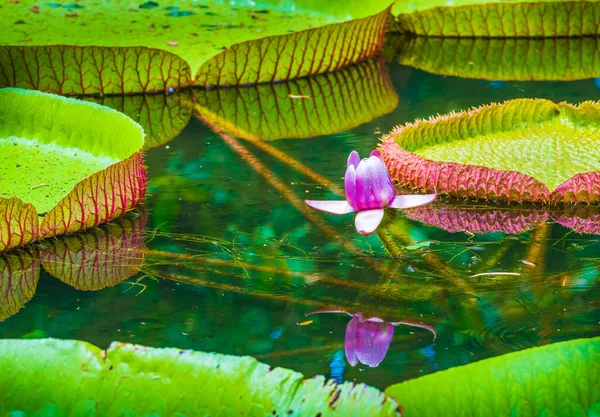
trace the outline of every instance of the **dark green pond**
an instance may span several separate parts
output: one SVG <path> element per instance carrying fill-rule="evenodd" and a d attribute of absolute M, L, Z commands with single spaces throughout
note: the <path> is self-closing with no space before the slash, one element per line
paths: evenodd
<path fill-rule="evenodd" d="M 450 232 L 406 217 L 400 212 L 384 232 L 386 240 L 411 247 L 399 260 L 389 255 L 377 234 L 367 237 L 356 234 L 352 216 L 332 216 L 306 208 L 303 199 L 340 199 L 328 188 L 327 181 L 342 190 L 347 155 L 354 149 L 366 156 L 394 126 L 417 119 L 517 97 L 536 97 L 573 102 L 598 99 L 599 91 L 594 79 L 570 82 L 505 82 L 438 76 L 390 61 L 382 68 L 371 65 L 362 78 L 341 73 L 307 82 L 256 89 L 199 92 L 195 100 L 210 110 L 186 120 L 191 110 L 178 111 L 161 99 L 151 104 L 164 125 L 187 124 L 174 139 L 148 150 L 145 157 L 151 182 L 144 210 L 89 236 L 70 237 L 68 242 L 49 242 L 65 249 L 43 261 L 54 273 L 26 271 L 20 281 L 13 276 L 5 303 L 17 305 L 0 324 L 0 338 L 47 337 L 82 339 L 106 348 L 112 340 L 162 347 L 171 346 L 255 357 L 271 365 L 295 369 L 309 376 L 320 374 L 368 383 L 382 389 L 395 382 L 533 346 L 600 334 L 600 236 L 586 232 L 600 231 L 600 212 L 592 207 L 564 209 L 506 207 L 485 212 L 468 202 L 446 202 L 432 207 L 429 216 L 452 230 L 468 229 L 485 233 Z M 304 315 L 321 309 L 340 309 L 390 321 L 412 321 L 435 327 L 437 338 L 425 329 L 398 325 L 387 355 L 379 367 L 346 363 L 343 347 L 348 316 L 343 314 Z M 310 106 L 320 100 L 329 104 L 316 111 Z M 214 109 L 224 108 L 227 102 L 228 118 Z M 185 95 L 170 100 L 184 103 Z M 358 86 L 367 79 L 380 81 Z"/>

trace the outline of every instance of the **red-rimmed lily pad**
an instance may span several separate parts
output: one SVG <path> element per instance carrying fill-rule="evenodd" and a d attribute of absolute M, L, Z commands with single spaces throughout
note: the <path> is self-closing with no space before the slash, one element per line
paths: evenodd
<path fill-rule="evenodd" d="M 141 127 L 123 114 L 103 106 L 39 92 L 17 89 L 2 89 L 0 96 L 0 253 L 40 239 L 90 228 L 122 215 L 136 206 L 144 196 L 146 185 L 146 175 L 141 153 L 145 135 Z"/>
<path fill-rule="evenodd" d="M 578 1 L 558 0 L 454 0 L 411 0 L 396 2 L 391 12 L 396 18 L 396 30 L 418 35 L 444 37 L 574 37 L 600 35 L 600 2 L 596 0 Z"/>
<path fill-rule="evenodd" d="M 39 278 L 41 265 L 52 276 L 79 290 L 92 291 L 114 286 L 139 272 L 144 262 L 144 232 L 146 220 L 145 212 L 138 215 L 130 215 L 84 233 L 50 239 L 31 246 L 25 249 L 19 249 L 7 254 L 0 254 L 0 322 L 15 314 L 34 296 Z"/>
<path fill-rule="evenodd" d="M 63 5 L 38 5 L 38 13 L 32 13 L 30 1 L 10 2 L 0 8 L 0 30 L 4 35 L 0 43 L 0 86 L 29 88 L 69 95 L 112 94 L 161 91 L 193 85 L 206 86 L 239 85 L 286 80 L 333 71 L 364 60 L 380 51 L 389 13 L 390 0 L 379 0 L 367 3 L 355 1 L 341 3 L 333 8 L 328 2 L 305 0 L 287 7 L 276 2 L 244 3 L 232 7 L 229 3 L 205 1 L 184 4 L 170 0 L 148 8 L 144 2 L 128 0 L 119 2 L 79 2 L 76 9 Z"/>
<path fill-rule="evenodd" d="M 518 99 L 499 104 L 494 104 L 467 111 L 440 116 L 427 120 L 420 120 L 397 128 L 384 138 L 381 148 L 381 153 L 391 173 L 392 178 L 409 187 L 434 191 L 454 197 L 516 202 L 575 203 L 600 203 L 600 104 L 589 102 L 574 105 L 537 99 Z"/>

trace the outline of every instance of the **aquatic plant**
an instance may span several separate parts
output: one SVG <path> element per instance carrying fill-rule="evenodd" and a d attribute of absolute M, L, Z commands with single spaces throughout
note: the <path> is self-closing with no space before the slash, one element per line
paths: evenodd
<path fill-rule="evenodd" d="M 184 415 L 243 415 L 261 417 L 268 415 L 323 416 L 398 416 L 397 403 L 385 397 L 380 391 L 362 384 L 345 383 L 339 385 L 320 376 L 305 380 L 300 373 L 280 368 L 272 369 L 250 357 L 240 357 L 175 349 L 160 349 L 114 342 L 106 351 L 85 342 L 52 339 L 30 340 L 0 340 L 0 365 L 4 371 L 0 374 L 0 414 L 20 413 L 29 414 L 43 413 L 48 416 L 94 414 L 105 415 L 156 415 L 161 416 Z M 55 383 L 59 374 L 62 384 Z"/>
<path fill-rule="evenodd" d="M 66 6 L 36 5 L 28 1 L 10 2 L 0 9 L 0 32 L 5 33 L 0 43 L 0 85 L 35 89 L 67 95 L 118 94 L 163 91 L 195 85 L 204 86 L 244 85 L 293 79 L 337 70 L 364 60 L 380 52 L 389 13 L 390 0 L 379 0 L 371 2 L 351 1 L 334 7 L 328 2 L 305 0 L 294 3 L 291 7 L 268 1 L 257 4 L 243 2 L 235 7 L 221 2 L 201 1 L 185 5 L 173 0 L 157 3 L 128 0 L 115 3 L 103 2 L 80 4 L 76 10 Z M 37 12 L 31 13 L 32 6 L 37 7 Z"/>
<path fill-rule="evenodd" d="M 443 0 L 413 0 L 409 2 L 396 2 L 392 10 L 396 20 L 394 30 L 401 32 L 405 32 L 417 35 L 445 37 L 571 37 L 598 35 L 600 28 L 600 1 L 530 0 L 514 0 L 510 1 L 494 0 L 457 0 L 450 2 Z"/>
<path fill-rule="evenodd" d="M 405 209 L 431 203 L 435 198 L 437 194 L 413 195 L 395 195 L 395 190 L 385 164 L 378 151 L 372 151 L 369 158 L 360 159 L 358 152 L 354 151 L 348 156 L 347 168 L 344 181 L 347 200 L 331 201 L 305 200 L 308 205 L 319 210 L 334 214 L 344 214 L 357 212 L 355 219 L 356 230 L 362 234 L 372 234 L 382 221 L 385 208 Z"/>
<path fill-rule="evenodd" d="M 410 321 L 403 321 L 389 322 L 377 317 L 371 317 L 365 318 L 363 313 L 352 314 L 342 310 L 318 310 L 308 313 L 307 315 L 326 313 L 342 313 L 352 317 L 347 326 L 344 345 L 345 354 L 349 364 L 354 367 L 359 362 L 370 367 L 377 367 L 384 359 L 391 343 L 394 333 L 394 327 L 404 325 L 426 329 L 432 333 L 435 339 L 437 336 L 435 329 L 431 326 Z"/>
<path fill-rule="evenodd" d="M 600 105 L 590 102 L 573 105 L 538 99 L 516 99 L 500 104 L 487 105 L 472 110 L 440 116 L 397 127 L 383 139 L 379 149 L 394 179 L 408 187 L 439 192 L 453 197 L 518 202 L 577 203 L 581 202 L 592 203 L 600 202 L 600 124 Z"/>
<path fill-rule="evenodd" d="M 600 410 L 600 337 L 589 339 L 581 339 L 528 349 L 439 372 L 390 386 L 384 393 L 397 399 L 402 406 L 403 417 L 472 416 L 504 416 L 513 415 L 529 417 L 545 415 L 566 416 L 583 416 L 596 415 Z"/>
<path fill-rule="evenodd" d="M 146 174 L 141 154 L 145 136 L 140 126 L 119 112 L 94 104 L 44 93 L 17 89 L 1 89 L 0 94 L 0 238 L 0 253 L 45 238 L 95 227 L 133 209 L 143 198 L 146 187 Z"/>

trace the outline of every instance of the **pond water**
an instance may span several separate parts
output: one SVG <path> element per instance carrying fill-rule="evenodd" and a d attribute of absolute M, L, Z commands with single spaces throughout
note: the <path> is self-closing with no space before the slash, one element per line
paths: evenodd
<path fill-rule="evenodd" d="M 365 237 L 356 233 L 352 216 L 332 216 L 307 208 L 303 199 L 339 199 L 348 154 L 354 149 L 366 156 L 394 126 L 420 118 L 518 97 L 536 97 L 573 102 L 597 99 L 599 91 L 595 79 L 570 82 L 506 82 L 439 76 L 389 61 L 382 67 L 372 63 L 366 73 L 376 86 L 358 86 L 360 79 L 342 73 L 305 83 L 256 89 L 199 92 L 195 100 L 204 108 L 199 117 L 177 109 L 154 107 L 164 124 L 184 128 L 171 140 L 147 151 L 145 158 L 151 182 L 144 210 L 89 235 L 45 243 L 39 256 L 44 267 L 39 276 L 25 271 L 20 281 L 13 277 L 9 294 L 15 307 L 0 324 L 0 338 L 48 337 L 82 339 L 104 348 L 113 340 L 162 347 L 176 347 L 255 357 L 263 362 L 300 371 L 309 377 L 320 373 L 341 380 L 366 382 L 382 389 L 395 382 L 533 346 L 600 334 L 600 214 L 592 207 L 569 209 L 530 207 L 475 208 L 474 203 L 443 201 L 426 211 L 397 214 L 380 233 Z M 408 321 L 436 329 L 437 337 L 425 328 L 397 325 L 386 357 L 376 368 L 360 363 L 352 367 L 343 355 L 348 314 L 305 314 L 333 308 L 393 322 Z M 420 222 L 418 217 L 445 226 L 447 230 Z M 400 245 L 409 245 L 400 258 L 393 257 Z M 188 103 L 188 95 L 173 100 Z"/>

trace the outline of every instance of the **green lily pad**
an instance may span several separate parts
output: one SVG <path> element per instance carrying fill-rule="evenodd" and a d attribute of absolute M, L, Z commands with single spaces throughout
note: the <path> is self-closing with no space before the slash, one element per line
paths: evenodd
<path fill-rule="evenodd" d="M 146 218 L 145 213 L 138 216 L 128 216 L 87 232 L 69 236 L 62 236 L 33 245 L 26 249 L 20 249 L 7 254 L 0 254 L 0 322 L 15 314 L 32 298 L 35 293 L 40 274 L 40 265 L 52 276 L 77 289 L 85 291 L 98 290 L 116 285 L 138 273 L 144 262 L 144 233 Z"/>
<path fill-rule="evenodd" d="M 575 37 L 596 35 L 600 34 L 600 4 L 597 0 L 581 1 L 547 0 L 543 1 L 529 0 L 455 0 L 451 2 L 444 0 L 412 0 L 395 3 L 391 13 L 396 17 L 396 30 L 419 35 L 449 37 Z"/>
<path fill-rule="evenodd" d="M 274 2 L 246 3 L 233 7 L 227 3 L 206 1 L 184 4 L 170 0 L 151 8 L 140 7 L 141 2 L 129 0 L 116 3 L 110 2 L 84 3 L 78 10 L 38 5 L 39 13 L 33 13 L 29 2 L 10 2 L 0 9 L 0 32 L 4 33 L 0 48 L 0 86 L 29 88 L 69 95 L 112 94 L 161 91 L 193 85 L 208 86 L 251 84 L 291 79 L 333 71 L 373 56 L 380 50 L 389 12 L 390 0 L 378 0 L 367 5 L 357 1 L 340 3 L 335 8 L 325 2 L 306 0 L 287 8 Z"/>
<path fill-rule="evenodd" d="M 196 110 L 204 120 L 221 128 L 238 137 L 253 140 L 273 140 L 281 138 L 306 138 L 337 133 L 357 126 L 394 110 L 398 102 L 398 97 L 392 85 L 383 62 L 377 58 L 331 74 L 326 74 L 279 84 L 240 88 L 204 90 L 195 90 Z"/>
<path fill-rule="evenodd" d="M 600 338 L 568 341 L 508 354 L 436 373 L 390 386 L 385 392 L 399 401 L 403 408 L 403 417 L 449 416 L 519 416 L 523 417 L 546 416 L 591 416 L 600 414 Z"/>
<path fill-rule="evenodd" d="M 85 342 L 51 339 L 35 340 L 0 340 L 0 365 L 4 371 L 0 374 L 0 415 L 23 413 L 27 415 L 40 413 L 45 416 L 74 415 L 112 415 L 198 416 L 202 415 L 221 416 L 241 415 L 263 417 L 268 415 L 315 416 L 398 416 L 397 404 L 374 388 L 348 383 L 339 385 L 322 377 L 305 380 L 301 374 L 281 368 L 272 369 L 250 357 L 238 357 L 174 349 L 159 349 L 119 343 L 113 343 L 106 352 Z"/>
<path fill-rule="evenodd" d="M 597 38 L 588 37 L 578 38 L 538 39 L 506 38 L 502 39 L 486 38 L 450 38 L 428 37 L 408 37 L 402 36 L 390 44 L 398 46 L 397 59 L 400 64 L 414 67 L 435 74 L 490 80 L 521 81 L 567 81 L 600 77 L 600 48 Z"/>
<path fill-rule="evenodd" d="M 90 228 L 119 216 L 132 209 L 142 200 L 145 191 L 146 177 L 140 150 L 143 145 L 144 135 L 141 127 L 122 114 L 102 106 L 39 92 L 16 89 L 1 89 L 0 94 L 0 191 L 0 253 L 39 239 Z"/>
<path fill-rule="evenodd" d="M 415 188 L 433 190 L 455 197 L 520 202 L 528 201 L 561 203 L 584 202 L 592 203 L 600 202 L 600 134 L 599 128 L 600 106 L 589 101 L 576 106 L 564 103 L 556 104 L 550 101 L 533 99 L 519 99 L 454 114 L 445 115 L 399 127 L 386 137 L 381 146 L 382 154 L 394 178 L 404 185 Z"/>

